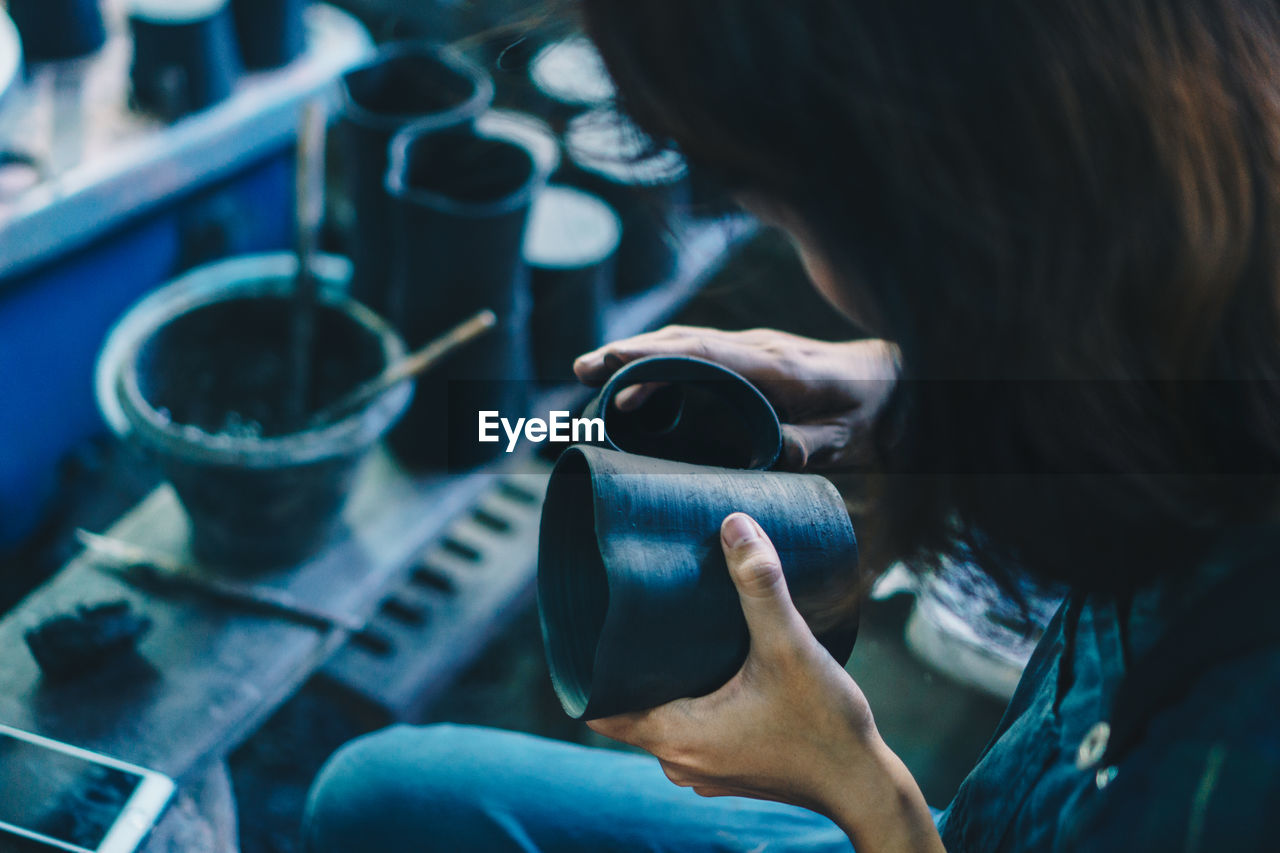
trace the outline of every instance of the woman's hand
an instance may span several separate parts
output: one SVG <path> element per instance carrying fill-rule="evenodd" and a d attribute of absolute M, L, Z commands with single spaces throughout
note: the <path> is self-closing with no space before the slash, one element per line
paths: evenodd
<path fill-rule="evenodd" d="M 857 467 L 869 461 L 869 430 L 897 376 L 897 350 L 891 343 L 875 340 L 831 344 L 772 330 L 728 332 L 704 328 L 672 326 L 620 341 L 579 357 L 575 364 L 576 375 L 588 385 L 603 385 L 620 366 L 651 355 L 693 356 L 717 363 L 743 375 L 766 395 L 784 421 L 783 467 L 791 470 Z M 641 384 L 618 394 L 617 405 L 623 410 L 637 408 L 653 389 Z"/>
<path fill-rule="evenodd" d="M 651 710 L 594 721 L 590 725 L 597 732 L 652 752 L 671 781 L 705 796 L 734 795 L 785 802 L 812 809 L 833 819 L 850 837 L 859 853 L 881 850 L 942 850 L 941 843 L 922 795 L 903 764 L 880 739 L 867 701 L 854 681 L 817 641 L 790 599 L 776 550 L 754 519 L 740 513 L 728 516 L 721 529 L 722 544 L 750 633 L 750 651 L 742 668 L 726 685 L 708 696 L 678 700 Z"/>

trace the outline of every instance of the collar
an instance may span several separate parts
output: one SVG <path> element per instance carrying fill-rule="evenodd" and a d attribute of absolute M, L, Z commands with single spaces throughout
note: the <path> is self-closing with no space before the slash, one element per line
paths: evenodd
<path fill-rule="evenodd" d="M 1158 639 L 1143 642 L 1135 661 L 1121 683 L 1112 705 L 1111 734 L 1102 763 L 1113 766 L 1140 738 L 1148 720 L 1186 695 L 1205 673 L 1230 660 L 1280 643 L 1280 621 L 1275 618 L 1275 603 L 1280 600 L 1280 524 L 1246 528 L 1226 538 L 1208 562 L 1201 577 L 1218 579 L 1173 618 L 1162 622 Z"/>

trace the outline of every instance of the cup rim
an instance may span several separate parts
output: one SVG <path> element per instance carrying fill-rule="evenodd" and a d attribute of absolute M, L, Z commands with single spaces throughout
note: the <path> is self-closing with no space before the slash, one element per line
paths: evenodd
<path fill-rule="evenodd" d="M 495 93 L 493 79 L 478 65 L 453 48 L 421 40 L 404 40 L 383 44 L 368 61 L 344 73 L 340 78 L 344 116 L 357 124 L 387 132 L 395 133 L 410 124 L 438 129 L 454 126 L 480 114 L 492 103 Z M 382 113 L 371 110 L 359 103 L 351 91 L 350 80 L 353 76 L 390 62 L 411 56 L 433 59 L 471 82 L 474 88 L 471 94 L 455 106 L 437 112 L 421 113 Z"/>
<path fill-rule="evenodd" d="M 126 5 L 128 18 L 160 26 L 181 26 L 199 23 L 225 13 L 229 7 L 229 0 L 186 0 L 186 8 L 174 8 L 172 2 L 157 2 L 157 0 L 130 0 Z"/>
<path fill-rule="evenodd" d="M 477 117 L 476 130 L 479 135 L 511 141 L 525 146 L 533 158 L 538 171 L 538 177 L 541 182 L 549 183 L 553 174 L 560 168 L 563 158 L 560 143 L 554 132 L 546 122 L 531 113 L 505 108 L 489 108 Z"/>
<path fill-rule="evenodd" d="M 605 68 L 595 44 L 584 35 L 575 34 L 542 46 L 530 60 L 528 74 L 530 82 L 543 95 L 567 107 L 588 109 L 613 103 L 617 97 L 616 86 Z M 580 86 L 576 89 L 561 79 L 548 74 L 548 64 L 557 54 L 596 65 L 588 70 L 600 73 L 591 81 L 600 84 L 594 92 L 588 93 Z M 574 70 L 584 71 L 581 67 Z"/>
<path fill-rule="evenodd" d="M 571 601 L 562 575 L 552 579 L 543 573 L 543 541 L 549 541 L 544 528 L 540 531 L 538 587 L 540 629 L 553 687 L 567 714 L 579 720 L 593 707 L 596 663 L 602 637 L 613 607 L 613 594 L 607 569 L 596 548 L 597 564 L 578 567 L 578 573 L 591 572 L 599 576 L 594 580 L 603 590 L 602 610 L 597 614 L 599 625 L 590 638 L 583 637 L 579 622 L 586 614 L 579 613 L 582 600 Z M 553 475 L 547 489 L 566 488 L 566 483 L 587 490 L 590 518 L 578 520 L 596 530 L 591 540 L 598 540 L 597 514 L 599 510 L 595 500 L 594 471 L 589 457 L 577 446 L 568 448 L 554 466 L 562 475 L 558 478 Z M 569 478 L 564 477 L 563 466 L 580 466 Z M 544 508 L 543 528 L 549 518 Z M 583 647 L 584 638 L 590 649 Z"/>
<path fill-rule="evenodd" d="M 158 452 L 180 454 L 184 458 L 199 463 L 257 469 L 300 466 L 357 453 L 373 446 L 407 408 L 413 392 L 412 383 L 403 383 L 387 390 L 369 405 L 319 429 L 263 438 L 212 436 L 192 425 L 176 424 L 159 412 L 141 393 L 136 365 L 144 342 L 175 319 L 223 302 L 251 296 L 287 296 L 292 290 L 292 274 L 283 274 L 290 259 L 296 274 L 296 257 L 286 254 L 234 259 L 204 267 L 151 294 L 128 311 L 110 334 L 117 339 L 115 356 L 105 380 L 130 429 L 129 435 Z M 346 315 L 380 341 L 385 365 L 404 357 L 407 348 L 392 326 L 365 306 L 349 298 L 339 285 L 321 273 L 320 302 Z M 128 334 L 127 342 L 121 344 L 118 336 Z M 255 260 L 275 263 L 248 263 Z"/>
<path fill-rule="evenodd" d="M 401 130 L 392 140 L 389 165 L 384 184 L 386 190 L 393 199 L 429 206 L 449 215 L 477 218 L 502 215 L 516 211 L 529 204 L 541 181 L 541 173 L 538 161 L 526 141 L 509 135 L 490 133 L 475 134 L 474 138 L 497 142 L 519 151 L 525 159 L 528 169 L 520 184 L 507 194 L 494 199 L 483 201 L 464 201 L 441 192 L 408 186 L 406 179 L 410 150 L 414 143 L 438 130 L 434 123 L 414 122 Z"/>
<path fill-rule="evenodd" d="M 551 183 L 547 185 L 534 201 L 522 251 L 523 258 L 532 269 L 556 272 L 565 272 L 595 268 L 615 258 L 621 244 L 623 229 L 621 220 L 614 208 L 599 196 L 572 186 Z M 583 209 L 590 209 L 592 215 L 598 216 L 606 223 L 602 231 L 606 235 L 592 253 L 582 252 L 574 257 L 553 258 L 536 254 L 534 241 L 535 231 L 542 205 L 553 203 L 556 199 Z"/>
<path fill-rule="evenodd" d="M 598 416 L 604 418 L 606 423 L 606 441 L 611 449 L 626 452 L 632 452 L 616 444 L 607 429 L 610 405 L 617 394 L 628 386 L 649 381 L 670 381 L 674 384 L 713 381 L 730 382 L 757 409 L 773 429 L 776 439 L 767 450 L 757 436 L 751 436 L 753 444 L 765 452 L 756 458 L 756 464 L 741 470 L 769 470 L 774 468 L 782 454 L 783 442 L 781 419 L 770 401 L 755 385 L 736 371 L 712 361 L 691 356 L 656 355 L 636 360 L 617 370 L 604 385 L 596 398 L 600 403 Z"/>
<path fill-rule="evenodd" d="M 679 184 L 689 177 L 689 164 L 682 154 L 671 148 L 659 146 L 650 152 L 641 140 L 649 138 L 628 116 L 611 106 L 601 106 L 582 113 L 570 121 L 564 135 L 564 155 L 578 169 L 608 183 L 620 186 L 650 188 L 668 187 Z M 624 150 L 608 153 L 583 145 L 583 138 L 592 139 L 592 131 L 597 131 L 597 136 L 612 134 L 626 146 Z"/>

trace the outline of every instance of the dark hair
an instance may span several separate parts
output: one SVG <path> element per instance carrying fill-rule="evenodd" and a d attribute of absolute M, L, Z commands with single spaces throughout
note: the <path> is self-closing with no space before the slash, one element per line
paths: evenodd
<path fill-rule="evenodd" d="M 1270 516 L 1276 508 L 1280 447 L 1280 13 L 1273 0 L 1065 0 L 1057 3 L 816 0 L 580 0 L 584 22 L 617 80 L 623 107 L 652 135 L 678 144 L 693 164 L 725 184 L 784 206 L 806 225 L 877 332 L 901 345 L 904 374 L 881 426 L 877 546 L 882 559 L 922 560 L 969 551 L 996 573 L 1012 565 L 1086 589 L 1125 587 L 1194 565 L 1227 529 Z"/>

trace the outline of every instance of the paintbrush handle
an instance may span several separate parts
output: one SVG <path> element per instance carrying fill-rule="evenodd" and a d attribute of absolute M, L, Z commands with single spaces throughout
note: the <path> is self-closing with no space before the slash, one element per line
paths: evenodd
<path fill-rule="evenodd" d="M 116 539 L 77 529 L 76 537 L 94 555 L 102 559 L 99 565 L 108 565 L 112 572 L 128 581 L 133 571 L 155 584 L 185 589 L 229 602 L 272 613 L 329 629 L 338 628 L 357 633 L 365 628 L 363 623 L 346 615 L 332 613 L 306 604 L 285 591 L 266 587 L 252 586 L 195 574 L 171 557 Z"/>
<path fill-rule="evenodd" d="M 141 547 L 119 539 L 92 533 L 83 529 L 76 529 L 75 534 L 78 541 L 90 552 L 121 565 L 147 565 L 174 574 L 185 570 L 184 566 L 177 560 L 167 555 Z"/>
<path fill-rule="evenodd" d="M 485 309 L 452 329 L 426 346 L 390 366 L 375 378 L 364 383 L 332 404 L 328 405 L 309 419 L 312 427 L 332 422 L 349 412 L 367 404 L 398 384 L 416 377 L 430 369 L 459 348 L 486 333 L 497 325 L 497 318 L 493 311 Z"/>
<path fill-rule="evenodd" d="M 310 253 L 314 247 L 324 217 L 325 201 L 324 183 L 325 149 L 328 116 L 325 106 L 318 101 L 311 101 L 303 105 L 298 135 L 296 190 L 298 240 L 300 248 Z"/>
<path fill-rule="evenodd" d="M 295 249 L 297 263 L 290 328 L 289 355 L 291 362 L 291 382 L 285 402 L 287 422 L 292 426 L 300 426 L 305 422 L 312 381 L 312 363 L 315 353 L 315 318 L 318 300 L 318 282 L 312 268 L 324 215 L 324 192 L 325 137 L 327 126 L 327 113 L 317 100 L 304 105 L 298 135 L 295 189 L 296 194 Z"/>
<path fill-rule="evenodd" d="M 492 329 L 496 325 L 497 319 L 493 311 L 485 309 L 468 319 L 428 345 L 393 365 L 374 381 L 374 385 L 384 388 L 389 387 L 422 374 L 459 347 L 465 345 Z"/>
<path fill-rule="evenodd" d="M 363 623 L 344 615 L 331 613 L 303 603 L 287 592 L 271 588 L 248 586 L 212 578 L 174 575 L 163 578 L 200 592 L 204 592 L 227 601 L 260 609 L 264 611 L 313 623 L 328 628 L 338 628 L 357 633 L 365 628 Z"/>

